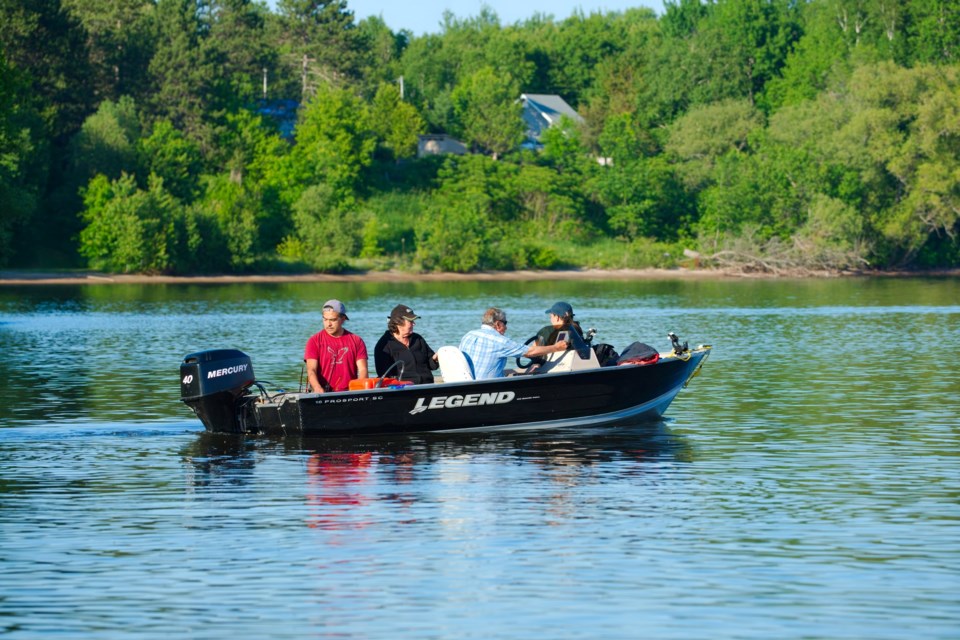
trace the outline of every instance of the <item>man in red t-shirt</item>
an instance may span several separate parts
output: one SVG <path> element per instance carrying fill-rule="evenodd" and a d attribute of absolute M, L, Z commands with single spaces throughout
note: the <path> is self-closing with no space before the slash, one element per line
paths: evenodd
<path fill-rule="evenodd" d="M 339 300 L 333 299 L 325 303 L 322 310 L 324 329 L 309 338 L 306 344 L 304 357 L 306 364 L 309 388 L 316 393 L 322 393 L 326 391 L 343 391 L 348 389 L 350 380 L 368 377 L 367 352 L 365 344 L 360 337 L 344 329 L 342 324 L 348 319 L 345 307 Z"/>

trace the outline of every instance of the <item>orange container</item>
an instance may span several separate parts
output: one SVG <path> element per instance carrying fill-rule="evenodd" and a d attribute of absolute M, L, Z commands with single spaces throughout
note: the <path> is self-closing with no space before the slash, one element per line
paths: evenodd
<path fill-rule="evenodd" d="M 358 390 L 366 390 L 376 388 L 381 378 L 362 378 L 349 381 L 349 390 L 353 391 Z M 379 386 L 382 388 L 387 388 L 391 386 L 405 386 L 412 383 L 408 381 L 402 381 L 397 378 L 382 378 L 383 382 Z"/>
<path fill-rule="evenodd" d="M 380 378 L 361 378 L 352 380 L 349 383 L 349 390 L 353 391 L 357 390 L 373 389 Z"/>

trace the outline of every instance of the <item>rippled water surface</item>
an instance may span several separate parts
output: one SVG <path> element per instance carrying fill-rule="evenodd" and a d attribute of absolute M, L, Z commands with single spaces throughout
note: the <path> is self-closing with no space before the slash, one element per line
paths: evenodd
<path fill-rule="evenodd" d="M 872 280 L 465 283 L 31 287 L 0 287 L 0 633 L 8 637 L 548 638 L 960 638 L 960 283 L 953 279 Z M 178 364 L 185 354 L 212 347 L 239 347 L 252 357 L 257 377 L 277 387 L 297 388 L 304 340 L 320 328 L 320 303 L 334 296 L 347 302 L 350 328 L 372 345 L 383 331 L 388 310 L 403 301 L 423 316 L 417 328 L 434 347 L 457 342 L 491 303 L 508 310 L 512 336 L 525 339 L 539 328 L 552 301 L 569 300 L 585 326 L 597 326 L 599 339 L 620 348 L 637 339 L 666 350 L 668 331 L 715 348 L 701 373 L 675 401 L 663 422 L 626 424 L 606 429 L 344 440 L 210 436 L 178 399 Z"/>

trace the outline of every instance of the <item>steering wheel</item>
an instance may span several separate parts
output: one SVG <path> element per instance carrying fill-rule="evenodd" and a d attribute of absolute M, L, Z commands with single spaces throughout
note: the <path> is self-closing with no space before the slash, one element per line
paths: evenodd
<path fill-rule="evenodd" d="M 523 356 L 516 357 L 516 362 L 517 368 L 524 369 L 530 366 L 534 363 L 534 359 Z M 537 339 L 537 334 L 527 339 L 524 343 L 524 345 L 529 345 Z M 527 360 L 526 364 L 522 363 L 521 360 Z"/>

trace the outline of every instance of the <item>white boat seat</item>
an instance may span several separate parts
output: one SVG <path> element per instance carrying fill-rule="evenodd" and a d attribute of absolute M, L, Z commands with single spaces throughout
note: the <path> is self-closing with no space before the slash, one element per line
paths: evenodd
<path fill-rule="evenodd" d="M 602 368 L 598 359 L 592 348 L 589 353 L 589 358 L 585 359 L 581 358 L 575 350 L 569 350 L 562 352 L 551 353 L 546 356 L 546 362 L 542 364 L 537 372 L 540 373 L 548 373 L 578 371 Z"/>
<path fill-rule="evenodd" d="M 439 348 L 437 352 L 438 360 L 442 373 L 443 382 L 457 382 L 470 381 L 474 380 L 473 372 L 469 362 L 463 352 L 456 347 L 450 346 L 444 346 Z"/>
<path fill-rule="evenodd" d="M 594 350 L 584 343 L 583 339 L 575 332 L 569 332 L 563 331 L 558 336 L 558 340 L 568 340 L 572 348 L 562 352 L 555 352 L 545 355 L 545 362 L 538 368 L 537 373 L 565 372 L 599 369 L 601 365 Z"/>

